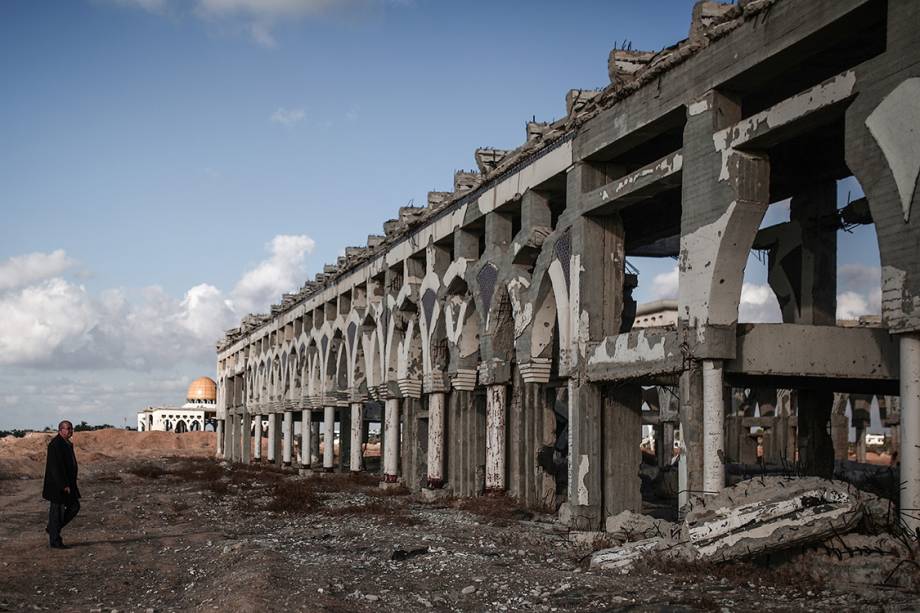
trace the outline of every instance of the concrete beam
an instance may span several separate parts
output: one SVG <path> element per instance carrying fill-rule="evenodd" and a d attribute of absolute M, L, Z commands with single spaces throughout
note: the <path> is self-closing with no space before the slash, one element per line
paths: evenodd
<path fill-rule="evenodd" d="M 679 374 L 683 368 L 683 358 L 679 336 L 677 330 L 665 328 L 647 328 L 604 338 L 597 346 L 588 360 L 587 374 L 590 381 L 607 381 L 649 377 L 668 374 Z"/>
<path fill-rule="evenodd" d="M 612 204 L 618 209 L 649 198 L 663 191 L 679 187 L 681 183 L 681 171 L 683 164 L 683 156 L 681 151 L 669 154 L 599 188 L 584 194 L 581 198 L 584 213 L 593 212 L 600 207 L 609 208 Z"/>
<path fill-rule="evenodd" d="M 724 361 L 726 376 L 821 378 L 826 379 L 897 382 L 899 365 L 897 342 L 884 328 L 819 326 L 791 324 L 740 324 L 736 330 L 737 348 L 736 358 Z M 590 381 L 610 381 L 648 378 L 679 373 L 683 370 L 683 356 L 678 331 L 666 328 L 647 328 L 604 338 L 594 349 L 588 360 L 587 374 Z"/>
<path fill-rule="evenodd" d="M 847 328 L 831 326 L 814 326 L 791 324 L 740 324 L 737 333 L 737 353 L 735 359 L 725 361 L 726 374 L 761 375 L 795 377 L 818 377 L 836 379 L 886 380 L 895 381 L 899 376 L 899 363 L 897 339 L 892 337 L 883 328 Z"/>
<path fill-rule="evenodd" d="M 833 77 L 816 86 L 784 100 L 765 110 L 715 133 L 712 137 L 720 150 L 754 148 L 763 148 L 789 138 L 806 129 L 813 129 L 818 118 L 815 116 L 831 111 L 855 95 L 856 71 L 850 70 Z M 830 115 L 842 115 L 842 110 Z"/>

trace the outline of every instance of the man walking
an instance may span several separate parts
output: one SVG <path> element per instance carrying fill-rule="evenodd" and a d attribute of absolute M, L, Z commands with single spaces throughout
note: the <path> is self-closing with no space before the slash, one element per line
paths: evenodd
<path fill-rule="evenodd" d="M 72 423 L 66 420 L 59 423 L 58 433 L 50 442 L 48 446 L 43 491 L 43 498 L 50 501 L 49 519 L 47 529 L 51 548 L 62 549 L 69 548 L 63 543 L 60 533 L 61 529 L 77 516 L 80 508 L 79 500 L 80 494 L 77 485 L 77 463 L 71 440 L 73 433 Z"/>

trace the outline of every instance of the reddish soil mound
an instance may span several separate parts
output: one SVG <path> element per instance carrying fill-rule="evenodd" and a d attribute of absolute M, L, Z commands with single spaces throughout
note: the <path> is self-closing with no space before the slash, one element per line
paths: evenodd
<path fill-rule="evenodd" d="M 131 459 L 167 456 L 210 456 L 215 452 L 216 435 L 212 432 L 191 432 L 179 434 L 168 432 L 138 432 L 116 429 L 106 429 L 96 431 L 78 432 L 72 437 L 78 462 L 82 469 L 102 460 L 113 459 Z M 0 438 L 0 477 L 12 478 L 19 477 L 30 477 L 35 478 L 43 476 L 47 445 L 54 433 L 31 433 L 23 438 L 7 437 Z"/>

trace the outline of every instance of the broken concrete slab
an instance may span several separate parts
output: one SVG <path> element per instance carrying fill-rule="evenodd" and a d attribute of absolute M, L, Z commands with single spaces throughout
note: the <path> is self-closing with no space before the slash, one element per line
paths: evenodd
<path fill-rule="evenodd" d="M 664 552 L 668 546 L 664 539 L 656 537 L 626 543 L 619 547 L 601 550 L 594 553 L 591 558 L 589 567 L 596 568 L 618 570 L 625 573 L 636 563 L 652 552 Z"/>
<path fill-rule="evenodd" d="M 863 497 L 861 492 L 848 484 L 816 478 L 763 477 L 743 482 L 725 490 L 717 496 L 693 498 L 683 524 L 681 541 L 690 544 L 697 552 L 699 559 L 722 560 L 747 558 L 812 542 L 819 542 L 838 534 L 845 534 L 855 527 L 863 515 Z"/>
<path fill-rule="evenodd" d="M 845 483 L 816 478 L 764 477 L 740 483 L 726 489 L 718 496 L 693 497 L 688 505 L 689 511 L 681 524 L 668 527 L 646 516 L 622 513 L 608 518 L 608 532 L 627 535 L 624 546 L 594 552 L 590 566 L 624 571 L 645 555 L 657 552 L 669 558 L 680 557 L 684 559 L 715 562 L 751 558 L 804 545 L 822 542 L 832 537 L 852 531 L 864 516 L 866 504 L 878 506 L 876 497 L 860 491 Z"/>

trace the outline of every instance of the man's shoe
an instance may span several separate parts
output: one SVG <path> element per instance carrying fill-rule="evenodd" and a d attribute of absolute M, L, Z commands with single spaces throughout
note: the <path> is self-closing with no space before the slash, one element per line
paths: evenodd
<path fill-rule="evenodd" d="M 54 549 L 70 549 L 71 547 L 61 542 L 62 543 L 58 543 L 52 544 L 49 546 Z"/>

